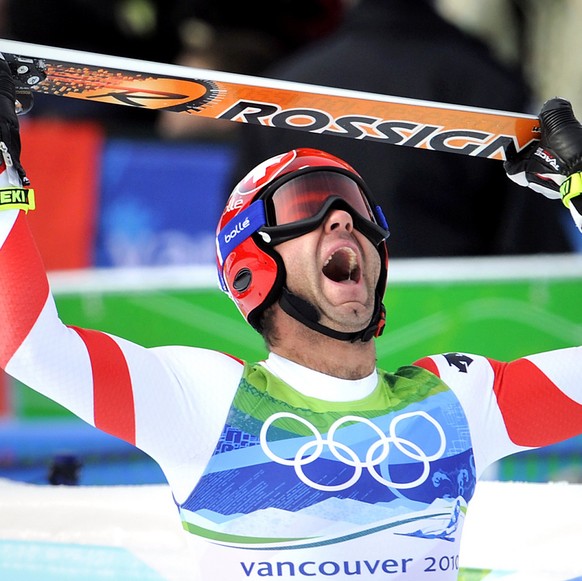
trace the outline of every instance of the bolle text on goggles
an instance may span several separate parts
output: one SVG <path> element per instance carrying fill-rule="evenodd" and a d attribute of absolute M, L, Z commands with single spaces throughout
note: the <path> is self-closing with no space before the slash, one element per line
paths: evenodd
<path fill-rule="evenodd" d="M 344 209 L 351 214 L 355 227 L 377 246 L 389 236 L 388 225 L 380 207 L 373 204 L 363 182 L 355 176 L 336 169 L 327 169 L 318 167 L 296 172 L 270 184 L 252 204 L 227 224 L 218 235 L 219 252 L 224 259 L 238 244 L 257 231 L 265 243 L 276 245 L 307 233 L 318 227 L 332 208 Z"/>

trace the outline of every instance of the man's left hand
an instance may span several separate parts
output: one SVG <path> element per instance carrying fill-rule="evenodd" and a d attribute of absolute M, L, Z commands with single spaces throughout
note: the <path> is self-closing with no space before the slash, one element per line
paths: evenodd
<path fill-rule="evenodd" d="M 520 185 L 525 186 L 552 199 L 561 199 L 569 210 L 578 229 L 582 232 L 582 126 L 575 117 L 570 102 L 560 98 L 552 98 L 544 104 L 540 113 L 541 140 L 532 144 L 504 163 L 504 167 L 508 177 Z"/>

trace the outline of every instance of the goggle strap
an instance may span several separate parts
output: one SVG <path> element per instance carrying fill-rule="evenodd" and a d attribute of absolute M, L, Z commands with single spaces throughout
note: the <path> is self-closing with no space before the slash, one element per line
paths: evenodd
<path fill-rule="evenodd" d="M 389 231 L 389 226 L 381 207 L 377 204 L 375 207 L 375 214 L 379 221 L 380 226 L 382 226 L 388 233 Z"/>
<path fill-rule="evenodd" d="M 238 246 L 266 224 L 266 219 L 263 199 L 259 199 L 249 205 L 249 207 L 239 213 L 222 228 L 217 237 L 217 248 L 221 266 L 229 254 Z"/>

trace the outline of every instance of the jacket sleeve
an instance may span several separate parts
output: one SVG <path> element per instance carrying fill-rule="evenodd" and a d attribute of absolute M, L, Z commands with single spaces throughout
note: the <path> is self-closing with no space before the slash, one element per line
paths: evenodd
<path fill-rule="evenodd" d="M 123 439 L 145 451 L 161 465 L 177 494 L 187 494 L 206 460 L 211 455 L 222 428 L 243 369 L 243 362 L 222 353 L 201 348 L 175 346 L 147 348 L 107 333 L 65 325 L 59 318 L 42 261 L 27 224 L 26 214 L 18 210 L 0 211 L 0 292 L 3 298 L 0 302 L 0 367 L 27 386 L 57 402 L 93 426 Z"/>
<path fill-rule="evenodd" d="M 502 458 L 520 451 L 554 444 L 582 433 L 582 347 L 572 347 L 527 356 L 510 362 L 503 362 L 472 354 L 452 353 L 422 358 L 417 364 L 437 374 L 457 395 L 467 416 L 477 467 L 480 474 L 489 465 Z"/>

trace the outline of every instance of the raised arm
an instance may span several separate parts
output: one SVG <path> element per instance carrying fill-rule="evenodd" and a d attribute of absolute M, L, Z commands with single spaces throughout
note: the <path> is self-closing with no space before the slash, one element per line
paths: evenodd
<path fill-rule="evenodd" d="M 20 163 L 20 143 L 17 118 L 14 108 L 14 86 L 4 61 L 0 61 L 0 296 L 0 368 L 29 387 L 59 403 L 87 422 L 144 450 L 160 463 L 177 491 L 191 490 L 192 482 L 183 483 L 181 471 L 187 460 L 194 467 L 187 478 L 195 480 L 197 460 L 203 465 L 217 438 L 243 369 L 242 363 L 222 353 L 191 347 L 163 347 L 148 349 L 107 333 L 65 325 L 59 318 L 41 258 L 28 226 L 26 213 L 33 208 L 33 194 Z"/>

